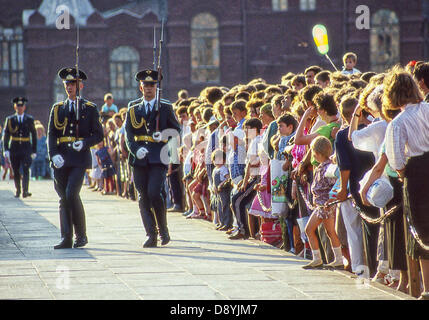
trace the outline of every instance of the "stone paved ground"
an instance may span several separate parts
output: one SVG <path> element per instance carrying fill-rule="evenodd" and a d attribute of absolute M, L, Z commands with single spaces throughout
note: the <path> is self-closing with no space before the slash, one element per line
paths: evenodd
<path fill-rule="evenodd" d="M 408 296 L 385 287 L 354 279 L 344 272 L 323 270 L 311 271 L 300 268 L 308 261 L 255 240 L 228 240 L 224 233 L 214 230 L 213 224 L 205 221 L 187 220 L 179 213 L 168 213 L 168 222 L 172 240 L 166 247 L 146 249 L 142 247 L 145 235 L 138 211 L 137 203 L 114 196 L 103 196 L 99 193 L 90 191 L 84 185 L 81 194 L 86 210 L 89 244 L 84 248 L 60 250 L 53 250 L 53 246 L 59 242 L 58 200 L 51 181 L 31 181 L 30 186 L 33 196 L 25 199 L 14 199 L 13 181 L 0 181 L 0 299 L 51 299 L 93 300 L 98 299 L 121 300 L 226 300 L 230 299 L 273 300 L 295 299 L 306 300 L 323 299 L 332 300 L 385 300 L 412 299 Z"/>

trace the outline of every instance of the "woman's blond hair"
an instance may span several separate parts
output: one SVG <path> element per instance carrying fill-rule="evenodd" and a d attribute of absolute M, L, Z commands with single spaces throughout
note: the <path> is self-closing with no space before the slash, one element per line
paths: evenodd
<path fill-rule="evenodd" d="M 421 102 L 424 98 L 416 82 L 411 74 L 400 66 L 397 65 L 387 74 L 383 82 L 384 90 L 382 101 L 382 107 L 383 113 L 386 117 L 390 118 L 386 112 L 388 110 L 396 110 L 408 104 L 416 104 Z"/>

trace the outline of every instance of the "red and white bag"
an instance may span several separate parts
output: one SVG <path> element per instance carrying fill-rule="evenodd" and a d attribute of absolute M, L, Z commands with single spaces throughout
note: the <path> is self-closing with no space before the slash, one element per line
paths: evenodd
<path fill-rule="evenodd" d="M 261 240 L 269 244 L 275 244 L 282 240 L 282 230 L 279 222 L 277 221 L 267 221 L 263 223 L 262 222 L 260 229 Z"/>

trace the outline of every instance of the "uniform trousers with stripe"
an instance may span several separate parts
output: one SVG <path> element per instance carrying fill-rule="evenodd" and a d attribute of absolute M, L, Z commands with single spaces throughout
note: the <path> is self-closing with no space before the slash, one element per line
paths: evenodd
<path fill-rule="evenodd" d="M 73 232 L 73 227 L 77 239 L 81 239 L 86 237 L 86 230 L 85 211 L 79 194 L 82 186 L 86 169 L 85 167 L 63 167 L 59 169 L 54 169 L 54 187 L 60 199 L 59 202 L 60 220 L 61 238 L 70 241 L 72 240 Z"/>
<path fill-rule="evenodd" d="M 14 174 L 14 180 L 15 186 L 17 193 L 21 193 L 21 173 L 20 169 L 22 168 L 22 192 L 27 193 L 29 188 L 29 184 L 30 168 L 32 161 L 30 154 L 26 153 L 14 153 L 10 152 L 10 160 L 11 164 Z"/>
<path fill-rule="evenodd" d="M 151 164 L 144 166 L 135 166 L 133 171 L 134 175 L 134 184 L 138 193 L 138 200 L 141 217 L 147 236 L 154 237 L 159 233 L 161 237 L 169 235 L 167 224 L 166 209 L 166 198 L 165 185 L 167 170 L 167 166 L 160 164 Z"/>

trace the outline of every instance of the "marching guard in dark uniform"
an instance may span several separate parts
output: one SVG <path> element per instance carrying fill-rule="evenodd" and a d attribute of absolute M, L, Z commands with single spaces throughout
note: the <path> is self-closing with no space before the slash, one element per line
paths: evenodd
<path fill-rule="evenodd" d="M 28 192 L 29 186 L 29 173 L 32 160 L 37 156 L 37 135 L 33 117 L 25 113 L 27 99 L 23 97 L 18 97 L 12 100 L 16 113 L 6 118 L 4 129 L 3 143 L 4 147 L 4 156 L 9 159 L 14 173 L 14 179 L 16 191 L 15 197 L 18 198 L 21 193 L 21 178 L 20 169 L 22 166 L 22 194 L 24 198 L 32 195 Z"/>
<path fill-rule="evenodd" d="M 158 81 L 158 72 L 153 70 L 143 70 L 136 74 L 135 79 L 140 82 L 140 90 L 143 94 L 143 98 L 129 102 L 125 125 L 126 135 L 126 144 L 129 151 L 129 163 L 133 168 L 134 182 L 139 198 L 139 208 L 144 227 L 148 238 L 142 247 L 156 247 L 158 232 L 161 239 L 161 245 L 166 245 L 170 240 L 167 224 L 166 211 L 166 198 L 164 187 L 169 160 L 167 143 L 168 138 L 180 133 L 180 126 L 173 111 L 171 104 L 166 103 L 162 98 L 157 105 L 156 96 Z"/>
<path fill-rule="evenodd" d="M 83 86 L 82 80 L 88 79 L 86 75 L 81 69 L 77 78 L 76 68 L 62 68 L 58 74 L 64 84 L 68 99 L 54 104 L 51 110 L 48 128 L 48 148 L 49 158 L 54 169 L 54 183 L 55 189 L 60 198 L 59 205 L 61 235 L 62 241 L 53 248 L 59 249 L 85 246 L 88 241 L 86 233 L 85 211 L 79 195 L 83 182 L 86 169 L 91 168 L 92 162 L 90 148 L 103 140 L 103 131 L 100 116 L 95 104 L 76 95 Z M 73 245 L 73 228 L 76 236 L 76 240 Z M 78 106 L 76 109 L 76 101 L 78 101 Z"/>

